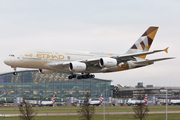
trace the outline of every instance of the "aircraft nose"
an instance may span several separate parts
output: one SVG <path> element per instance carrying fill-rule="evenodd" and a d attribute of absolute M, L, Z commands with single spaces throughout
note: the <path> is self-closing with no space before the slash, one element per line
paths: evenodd
<path fill-rule="evenodd" d="M 4 61 L 4 62 L 7 66 L 9 63 L 9 59 L 7 57 Z"/>

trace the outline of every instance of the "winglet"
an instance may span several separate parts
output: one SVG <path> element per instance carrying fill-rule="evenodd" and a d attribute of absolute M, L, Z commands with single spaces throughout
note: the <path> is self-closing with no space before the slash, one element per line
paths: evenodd
<path fill-rule="evenodd" d="M 163 50 L 167 53 L 168 53 L 168 48 L 170 47 L 167 47 L 167 48 Z"/>

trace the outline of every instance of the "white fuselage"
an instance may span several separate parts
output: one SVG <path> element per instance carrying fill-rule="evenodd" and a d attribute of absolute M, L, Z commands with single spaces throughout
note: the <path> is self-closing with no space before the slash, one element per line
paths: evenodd
<path fill-rule="evenodd" d="M 94 105 L 98 106 L 102 103 L 98 100 L 100 99 L 90 99 L 89 101 L 89 105 Z"/>
<path fill-rule="evenodd" d="M 50 66 L 49 63 L 65 63 L 74 61 L 78 61 L 89 60 L 104 57 L 108 57 L 112 56 L 106 53 L 100 53 L 88 52 L 70 51 L 64 51 L 46 50 L 20 50 L 22 51 L 18 51 L 11 54 L 9 56 L 4 62 L 8 65 L 14 68 L 17 67 L 26 68 L 45 69 L 54 71 L 67 72 L 71 72 L 68 68 L 64 69 L 61 69 L 53 67 Z M 114 71 L 125 70 L 124 68 L 121 68 L 117 66 L 112 67 L 107 71 L 106 70 L 108 69 L 100 69 L 96 67 L 92 66 L 90 66 L 87 71 L 88 72 L 92 73 L 105 72 Z"/>
<path fill-rule="evenodd" d="M 41 101 L 41 105 L 44 106 L 48 106 L 53 105 L 53 102 L 51 101 Z"/>
<path fill-rule="evenodd" d="M 176 104 L 180 105 L 180 100 L 171 100 L 170 103 L 172 104 Z"/>
<path fill-rule="evenodd" d="M 135 100 L 129 99 L 127 102 L 128 105 L 135 105 L 139 103 L 145 103 L 145 101 L 143 100 Z"/>

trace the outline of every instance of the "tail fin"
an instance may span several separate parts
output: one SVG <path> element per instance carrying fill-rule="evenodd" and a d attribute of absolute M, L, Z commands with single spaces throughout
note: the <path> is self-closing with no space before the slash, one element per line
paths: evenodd
<path fill-rule="evenodd" d="M 150 48 L 154 38 L 158 29 L 158 27 L 149 27 L 145 32 L 133 45 L 130 49 L 126 52 L 127 54 L 140 52 L 149 51 Z M 145 59 L 146 57 L 146 55 L 142 55 L 144 56 L 139 56 L 140 58 Z"/>
<path fill-rule="evenodd" d="M 101 102 L 99 103 L 102 103 L 103 97 L 101 94 L 99 101 Z"/>
<path fill-rule="evenodd" d="M 55 95 L 53 95 L 52 102 L 55 103 L 55 99 L 54 101 Z"/>
<path fill-rule="evenodd" d="M 144 100 L 144 102 L 148 103 L 147 102 L 147 95 L 146 93 Z"/>

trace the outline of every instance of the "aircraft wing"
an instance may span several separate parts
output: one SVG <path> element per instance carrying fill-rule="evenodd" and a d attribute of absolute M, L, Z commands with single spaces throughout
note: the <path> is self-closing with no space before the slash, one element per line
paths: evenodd
<path fill-rule="evenodd" d="M 135 61 L 132 63 L 137 64 L 142 64 L 149 63 L 153 63 L 157 61 L 167 60 L 170 59 L 174 59 L 174 57 L 170 57 L 168 58 L 164 58 L 154 59 L 142 61 Z"/>
<path fill-rule="evenodd" d="M 162 60 L 173 59 L 171 58 L 166 58 L 156 59 L 150 60 L 136 61 L 135 57 L 139 57 L 144 55 L 153 54 L 153 53 L 165 51 L 167 53 L 168 48 L 167 48 L 163 50 L 158 50 L 143 52 L 134 53 L 130 54 L 118 55 L 114 55 L 110 57 L 118 60 L 116 61 L 124 61 L 126 62 L 130 60 L 134 60 L 133 63 L 138 64 L 145 63 L 149 63 Z M 99 62 L 101 58 L 96 58 L 92 59 L 83 60 L 75 61 L 62 62 L 58 63 L 50 63 L 49 66 L 51 66 L 53 68 L 65 70 L 65 69 L 68 70 L 69 68 L 69 64 L 72 62 L 80 62 L 84 63 L 89 66 L 93 66 L 95 67 L 102 68 L 99 66 Z"/>
<path fill-rule="evenodd" d="M 168 53 L 168 46 L 166 49 L 162 50 L 158 50 L 143 52 L 129 54 L 117 55 L 111 57 L 121 61 L 126 61 L 136 59 L 133 57 L 139 57 L 145 55 L 151 54 L 164 51 L 167 53 Z M 90 65 L 94 65 L 95 66 L 99 64 L 99 62 L 100 58 L 95 58 L 97 59 L 90 59 L 82 61 L 79 62 L 83 62 Z M 158 61 L 168 59 L 173 59 L 171 58 L 162 58 L 160 59 L 154 59 L 154 61 Z"/>

